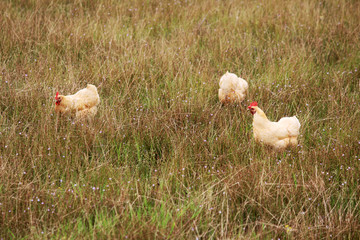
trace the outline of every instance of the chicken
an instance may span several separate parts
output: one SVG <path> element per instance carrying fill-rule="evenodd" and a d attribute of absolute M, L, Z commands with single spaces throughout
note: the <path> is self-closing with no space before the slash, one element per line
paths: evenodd
<path fill-rule="evenodd" d="M 244 100 L 248 87 L 248 83 L 243 79 L 232 73 L 226 72 L 221 78 L 219 84 L 220 88 L 218 93 L 220 102 L 224 104 L 231 103 L 240 103 Z"/>
<path fill-rule="evenodd" d="M 296 116 L 290 117 L 285 117 L 281 118 L 278 122 L 272 122 L 268 119 L 263 111 L 257 106 L 257 102 L 252 102 L 248 108 L 253 116 L 253 132 L 255 140 L 262 142 L 273 147 L 278 150 L 282 150 L 289 146 L 293 145 L 297 145 L 297 138 L 299 134 L 300 123 Z"/>
<path fill-rule="evenodd" d="M 97 112 L 97 106 L 100 102 L 100 98 L 98 94 L 97 89 L 94 85 L 88 84 L 86 88 L 80 90 L 76 93 L 72 95 L 62 96 L 64 95 L 59 95 L 59 92 L 56 93 L 55 101 L 55 112 L 75 116 L 76 119 L 90 118 L 94 117 Z"/>

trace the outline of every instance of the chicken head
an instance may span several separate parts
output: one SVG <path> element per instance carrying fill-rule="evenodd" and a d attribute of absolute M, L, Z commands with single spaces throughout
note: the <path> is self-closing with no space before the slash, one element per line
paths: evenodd
<path fill-rule="evenodd" d="M 249 109 L 251 114 L 253 115 L 256 113 L 256 109 L 255 108 L 253 108 L 258 106 L 258 104 L 255 100 L 255 102 L 253 102 L 248 106 L 248 110 Z"/>
<path fill-rule="evenodd" d="M 56 105 L 60 105 L 62 99 L 61 98 L 60 96 L 59 98 L 59 92 L 57 92 L 55 98 L 56 102 L 55 103 Z"/>

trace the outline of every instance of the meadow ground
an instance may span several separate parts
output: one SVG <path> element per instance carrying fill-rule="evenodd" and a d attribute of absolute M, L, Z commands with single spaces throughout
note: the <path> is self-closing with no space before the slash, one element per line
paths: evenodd
<path fill-rule="evenodd" d="M 0 234 L 3 239 L 245 239 L 325 239 L 329 238 L 360 239 L 360 119 L 360 43 L 360 2 L 353 0 L 326 1 L 296 0 L 252 1 L 176 0 L 76 1 L 6 0 L 0 2 Z M 277 120 L 281 117 L 296 115 L 302 124 L 299 145 L 280 154 L 252 141 L 252 118 L 245 106 L 256 100 L 271 120 Z M 101 99 L 98 113 L 93 122 L 76 123 L 65 117 L 54 115 L 54 93 L 69 94 L 85 87 L 88 82 L 97 85 Z M 227 71 L 234 72 L 249 82 L 249 93 L 243 104 L 236 106 L 220 106 L 217 96 L 219 78 Z"/>

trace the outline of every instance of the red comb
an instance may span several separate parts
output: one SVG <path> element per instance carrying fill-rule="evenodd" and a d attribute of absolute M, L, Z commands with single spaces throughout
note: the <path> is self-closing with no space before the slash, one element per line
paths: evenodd
<path fill-rule="evenodd" d="M 55 99 L 57 100 L 58 98 L 59 92 L 57 92 L 56 95 Z"/>
<path fill-rule="evenodd" d="M 258 103 L 255 101 L 251 103 L 250 106 L 248 106 L 249 109 L 254 106 L 258 106 Z"/>

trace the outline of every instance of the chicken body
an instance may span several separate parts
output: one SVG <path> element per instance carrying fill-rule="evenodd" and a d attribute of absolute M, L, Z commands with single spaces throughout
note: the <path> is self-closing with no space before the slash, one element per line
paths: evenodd
<path fill-rule="evenodd" d="M 81 119 L 86 117 L 90 118 L 94 117 L 97 112 L 97 106 L 100 102 L 100 98 L 96 86 L 92 85 L 93 84 L 88 84 L 86 88 L 80 90 L 74 94 L 65 96 L 59 95 L 55 98 L 56 100 L 55 111 L 58 113 L 66 114 L 70 115 L 74 115 L 76 119 Z"/>
<path fill-rule="evenodd" d="M 300 123 L 296 116 L 290 117 L 285 117 L 281 118 L 278 122 L 272 122 L 267 118 L 265 114 L 261 109 L 256 106 L 252 106 L 250 110 L 254 116 L 253 121 L 253 129 L 254 137 L 256 141 L 262 142 L 275 148 L 276 149 L 280 150 L 292 145 L 292 146 L 297 145 L 298 141 L 297 140 L 298 134 L 299 136 Z"/>
<path fill-rule="evenodd" d="M 219 84 L 220 88 L 218 94 L 220 102 L 224 104 L 231 103 L 240 103 L 245 99 L 247 88 L 248 90 L 248 83 L 243 79 L 239 77 L 235 74 L 227 72 L 221 78 Z"/>

